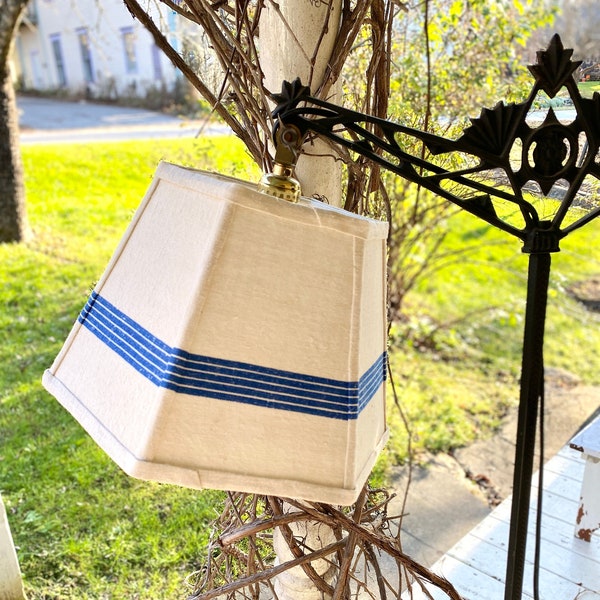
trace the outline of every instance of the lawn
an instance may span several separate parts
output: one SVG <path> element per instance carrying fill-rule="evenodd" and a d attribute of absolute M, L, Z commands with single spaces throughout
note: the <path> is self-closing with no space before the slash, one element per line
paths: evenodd
<path fill-rule="evenodd" d="M 149 184 L 158 160 L 164 159 L 256 180 L 259 175 L 237 142 L 230 137 L 211 140 L 161 141 L 82 145 L 32 146 L 24 148 L 29 217 L 34 235 L 29 243 L 0 246 L 0 488 L 6 506 L 29 596 L 34 600 L 169 599 L 186 597 L 185 578 L 200 566 L 209 531 L 208 525 L 219 505 L 220 492 L 201 492 L 134 480 L 121 473 L 39 383 L 43 370 L 50 365 Z M 397 392 L 410 425 L 412 447 L 417 456 L 426 451 L 449 451 L 474 439 L 491 435 L 505 413 L 517 403 L 527 261 L 516 241 L 477 222 L 471 215 L 459 214 L 451 219 L 445 245 L 450 257 L 408 297 L 409 320 L 392 328 L 391 360 Z M 564 239 L 561 253 L 554 256 L 547 326 L 546 364 L 572 371 L 590 383 L 600 383 L 600 332 L 598 315 L 585 310 L 567 291 L 572 283 L 600 272 L 597 246 L 600 220 Z M 393 437 L 377 468 L 376 479 L 385 480 L 385 466 L 407 459 L 408 436 L 399 412 L 391 406 L 389 414 Z"/>
<path fill-rule="evenodd" d="M 184 578 L 198 568 L 219 497 L 217 492 L 201 492 L 138 481 L 125 476 L 99 449 L 39 383 L 42 373 L 51 363 L 145 191 L 159 159 L 167 159 L 255 178 L 239 145 L 227 138 L 212 142 L 147 142 L 23 148 L 29 214 L 34 236 L 28 244 L 0 246 L 0 489 L 7 509 L 29 597 L 36 600 L 110 599 L 171 599 L 185 596 Z"/>
<path fill-rule="evenodd" d="M 440 269 L 429 279 L 421 281 L 418 287 L 408 298 L 406 309 L 408 320 L 391 328 L 392 363 L 396 368 L 397 387 L 406 413 L 412 424 L 413 451 L 450 451 L 458 446 L 493 434 L 504 414 L 518 403 L 528 261 L 528 256 L 520 252 L 521 243 L 504 233 L 492 230 L 467 213 L 458 213 L 450 219 L 444 247 L 450 258 L 440 261 Z M 568 290 L 573 284 L 600 273 L 600 254 L 596 241 L 600 233 L 600 219 L 575 232 L 561 242 L 561 252 L 553 255 L 547 312 L 544 355 L 546 368 L 565 369 L 591 384 L 600 384 L 600 313 L 588 311 Z M 408 436 L 397 411 L 390 411 L 393 443 L 388 450 L 396 455 L 392 460 L 403 460 Z"/>
<path fill-rule="evenodd" d="M 592 97 L 594 93 L 600 93 L 600 82 L 596 81 L 588 81 L 584 82 L 581 82 L 577 85 L 583 97 L 590 98 Z"/>

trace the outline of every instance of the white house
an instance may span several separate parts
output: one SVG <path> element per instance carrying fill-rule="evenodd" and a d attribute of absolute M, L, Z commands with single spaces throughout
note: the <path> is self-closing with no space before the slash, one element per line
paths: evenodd
<path fill-rule="evenodd" d="M 155 44 L 147 30 L 129 13 L 122 0 L 31 0 L 29 8 L 20 26 L 16 40 L 14 61 L 16 81 L 23 90 L 62 91 L 69 95 L 83 95 L 93 98 L 113 99 L 127 97 L 143 97 L 154 91 L 172 90 L 179 74 Z M 180 20 L 175 12 L 155 2 L 155 20 L 177 48 L 179 41 L 177 29 Z"/>

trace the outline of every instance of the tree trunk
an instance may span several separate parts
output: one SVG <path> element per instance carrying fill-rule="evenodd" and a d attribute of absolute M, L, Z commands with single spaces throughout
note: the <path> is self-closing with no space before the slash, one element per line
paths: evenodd
<path fill-rule="evenodd" d="M 28 231 L 25 206 L 25 197 L 22 164 L 19 143 L 18 115 L 14 90 L 8 63 L 18 21 L 27 3 L 26 0 L 0 2 L 0 62 L 0 243 L 24 241 Z"/>
<path fill-rule="evenodd" d="M 9 73 L 5 70 L 0 70 L 0 243 L 22 241 L 26 236 L 27 229 L 23 172 L 19 143 L 18 117 L 14 90 Z"/>
<path fill-rule="evenodd" d="M 267 3 L 261 17 L 261 52 L 270 59 L 262 62 L 267 89 L 279 91 L 283 80 L 293 81 L 297 76 L 315 92 L 323 82 L 340 23 L 342 0 L 335 0 L 329 3 L 299 2 L 295 0 L 280 0 L 276 5 Z M 296 173 L 305 196 L 316 194 L 326 197 L 329 203 L 339 206 L 342 198 L 340 162 L 332 159 L 330 148 L 322 140 L 314 140 L 312 150 L 308 155 L 301 156 Z M 337 568 L 326 558 L 311 563 L 307 566 L 289 569 L 275 579 L 274 584 L 277 597 L 281 600 L 331 600 L 332 596 L 316 585 L 315 578 L 320 578 L 325 586 L 333 586 Z M 289 536 L 293 537 L 314 550 L 325 547 L 336 541 L 335 532 L 328 526 L 314 521 L 305 521 L 274 529 L 273 544 L 278 564 L 294 559 Z M 341 82 L 334 86 L 334 94 L 340 91 Z M 285 510 L 294 511 L 292 507 L 285 504 Z"/>

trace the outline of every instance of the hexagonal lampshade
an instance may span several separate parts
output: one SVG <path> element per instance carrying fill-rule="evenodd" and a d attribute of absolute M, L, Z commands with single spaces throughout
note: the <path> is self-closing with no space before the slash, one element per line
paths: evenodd
<path fill-rule="evenodd" d="M 384 405 L 386 348 L 385 269 L 387 224 L 363 218 L 306 198 L 296 204 L 261 194 L 254 186 L 228 178 L 162 163 L 135 217 L 51 368 L 44 375 L 43 383 L 124 471 L 135 477 L 197 488 L 205 487 L 279 495 L 340 504 L 353 503 L 387 436 Z"/>

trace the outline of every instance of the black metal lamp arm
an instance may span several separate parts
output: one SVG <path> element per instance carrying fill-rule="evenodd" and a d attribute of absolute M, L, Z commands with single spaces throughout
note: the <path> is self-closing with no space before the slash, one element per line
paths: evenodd
<path fill-rule="evenodd" d="M 386 169 L 408 180 L 419 184 L 498 228 L 523 240 L 523 252 L 530 254 L 524 337 L 512 507 L 506 575 L 505 600 L 521 600 L 533 462 L 538 414 L 543 418 L 544 377 L 543 342 L 551 253 L 559 251 L 559 242 L 566 235 L 600 215 L 599 204 L 563 227 L 563 223 L 586 177 L 600 179 L 600 94 L 596 93 L 591 100 L 582 98 L 572 75 L 580 62 L 571 61 L 572 50 L 564 49 L 557 34 L 546 51 L 537 52 L 537 64 L 529 67 L 536 81 L 527 100 L 519 104 L 498 104 L 492 109 L 484 109 L 458 139 L 451 140 L 340 107 L 310 96 L 310 91 L 298 81 L 284 82 L 281 94 L 273 96 L 278 105 L 273 114 L 275 119 L 276 161 L 293 168 L 304 139 L 313 132 L 372 160 Z M 577 116 L 569 124 L 561 123 L 551 107 L 541 124 L 529 124 L 527 117 L 540 90 L 553 99 L 562 87 L 568 90 Z M 526 184 L 533 181 L 546 196 L 560 180 L 567 183 L 566 192 L 550 218 L 541 218 L 534 204 L 524 198 L 523 191 Z M 459 152 L 470 166 L 452 171 L 428 158 L 414 156 L 403 150 L 399 140 L 404 135 L 423 143 L 432 157 Z M 487 172 L 500 169 L 509 185 L 496 186 Z M 537 599 L 539 564 L 535 559 L 534 594 Z M 497 210 L 503 202 L 513 204 L 513 210 Z M 538 501 L 538 520 L 541 513 L 541 495 Z"/>
<path fill-rule="evenodd" d="M 582 99 L 572 75 L 579 63 L 569 60 L 573 51 L 563 49 L 559 36 L 554 36 L 548 50 L 538 53 L 538 64 L 529 67 L 536 80 L 527 101 L 519 104 L 498 104 L 492 109 L 484 109 L 458 139 L 452 140 L 341 107 L 311 96 L 309 89 L 298 81 L 283 83 L 282 92 L 272 97 L 278 104 L 272 115 L 276 118 L 276 140 L 286 140 L 280 129 L 295 128 L 300 135 L 291 136 L 299 146 L 291 152 L 296 155 L 304 139 L 311 133 L 317 134 L 372 160 L 386 169 L 426 188 L 491 224 L 524 241 L 524 252 L 555 252 L 559 250 L 559 242 L 566 234 L 600 215 L 600 206 L 563 228 L 561 224 L 587 175 L 600 179 L 600 166 L 596 160 L 600 137 L 600 94 L 591 99 Z M 561 124 L 551 108 L 542 124 L 531 126 L 526 118 L 540 89 L 552 97 L 563 87 L 568 88 L 577 116 L 569 125 Z M 552 220 L 542 220 L 533 204 L 523 197 L 523 187 L 530 181 L 536 182 L 543 194 L 547 194 L 559 179 L 568 182 L 568 189 Z M 470 166 L 452 171 L 431 160 L 412 155 L 402 149 L 399 139 L 404 136 L 422 142 L 432 156 L 459 154 L 467 159 Z M 519 220 L 499 214 L 496 204 L 509 202 L 518 208 Z M 500 169 L 509 185 L 499 187 L 485 178 L 485 173 Z M 587 144 L 580 148 L 582 138 Z"/>
<path fill-rule="evenodd" d="M 432 153 L 449 152 L 451 148 L 440 150 L 440 141 L 450 147 L 454 142 L 419 130 L 343 108 L 310 96 L 306 90 L 280 109 L 273 112 L 278 118 L 276 128 L 296 127 L 300 132 L 300 139 L 305 140 L 309 133 L 315 133 L 370 159 L 390 171 L 412 182 L 417 183 L 466 210 L 522 239 L 521 230 L 500 220 L 489 208 L 489 197 L 493 194 L 505 200 L 514 201 L 513 196 L 483 182 L 466 180 L 464 176 L 490 168 L 481 164 L 475 167 L 451 172 L 438 165 L 403 151 L 396 139 L 397 134 L 409 135 L 423 142 Z M 473 190 L 473 197 L 464 198 L 443 187 L 445 180 L 468 186 Z M 530 222 L 536 222 L 536 212 L 530 213 L 528 203 L 518 201 Z M 284 86 L 294 89 L 308 90 L 297 80 L 292 83 L 285 82 Z M 298 103 L 309 103 L 315 105 L 298 107 Z M 372 132 L 377 129 L 381 130 L 381 136 Z"/>

